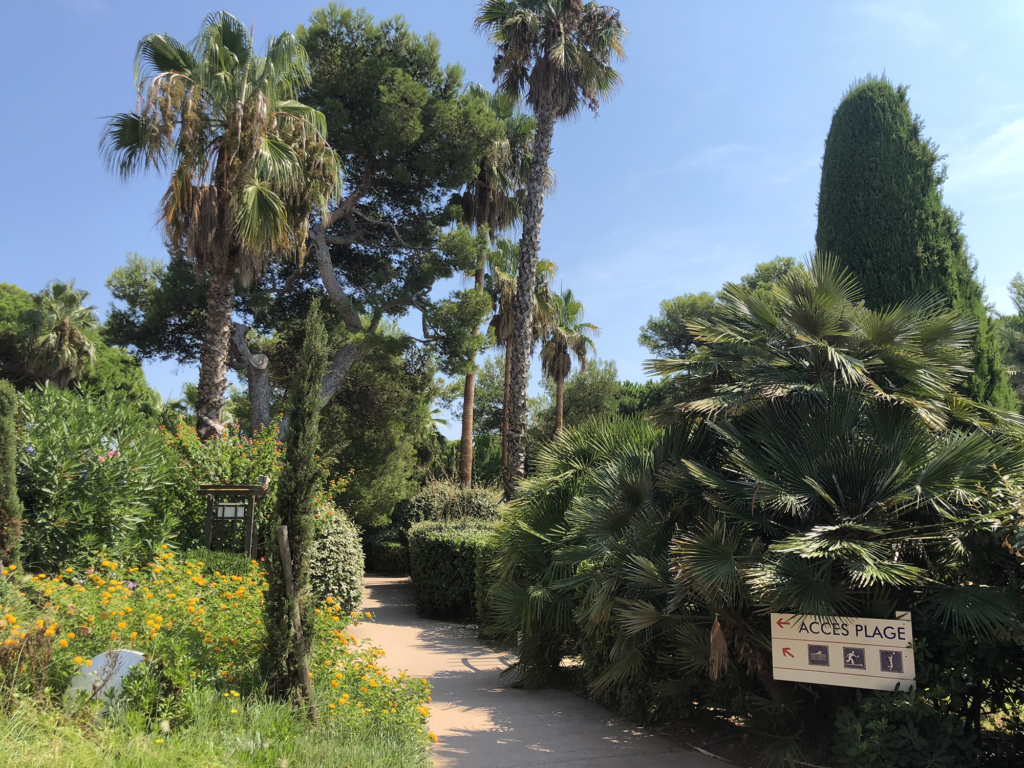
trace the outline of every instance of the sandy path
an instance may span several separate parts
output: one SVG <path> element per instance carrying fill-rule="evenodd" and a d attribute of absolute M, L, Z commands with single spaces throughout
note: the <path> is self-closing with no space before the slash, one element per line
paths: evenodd
<path fill-rule="evenodd" d="M 457 624 L 427 620 L 415 616 L 411 584 L 407 578 L 368 577 L 364 608 L 375 613 L 375 621 L 362 623 L 352 631 L 358 636 L 368 636 L 386 652 L 385 661 L 390 670 L 406 670 L 414 676 L 430 678 L 433 685 L 431 727 L 439 740 L 433 751 L 437 768 L 510 768 L 524 766 L 548 766 L 610 768 L 722 768 L 726 765 L 627 723 L 600 706 L 568 691 L 547 690 L 535 693 L 509 688 L 498 676 L 510 660 L 482 645 L 472 630 Z"/>

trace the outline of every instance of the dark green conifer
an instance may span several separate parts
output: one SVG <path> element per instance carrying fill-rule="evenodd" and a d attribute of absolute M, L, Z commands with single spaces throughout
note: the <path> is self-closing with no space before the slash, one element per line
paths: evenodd
<path fill-rule="evenodd" d="M 290 547 L 296 598 L 307 652 L 313 635 L 313 603 L 309 586 L 309 561 L 313 543 L 317 496 L 321 488 L 322 478 L 318 465 L 321 383 L 328 367 L 327 337 L 318 301 L 314 301 L 306 318 L 304 342 L 291 388 L 288 410 L 289 425 L 286 441 L 286 451 L 278 486 L 274 521 L 267 532 L 272 574 L 266 599 L 266 609 L 268 638 L 267 659 L 272 684 L 279 691 L 301 692 L 298 670 L 298 642 L 291 620 L 293 605 L 286 592 L 281 576 L 281 563 L 276 537 L 278 526 L 287 526 Z"/>
<path fill-rule="evenodd" d="M 16 421 L 18 408 L 18 396 L 13 386 L 8 381 L 0 380 L 0 563 L 7 565 L 19 563 L 19 541 L 21 536 L 23 507 L 17 493 L 16 469 L 17 451 Z"/>
<path fill-rule="evenodd" d="M 860 280 L 868 307 L 878 309 L 930 293 L 943 295 L 951 308 L 978 321 L 973 373 L 965 386 L 971 398 L 1001 407 L 1014 407 L 1016 400 L 1001 360 L 1000 341 L 988 318 L 982 288 L 977 279 L 975 262 L 968 250 L 959 216 L 943 203 L 941 189 L 946 176 L 936 144 L 922 137 L 923 122 L 910 111 L 906 86 L 895 87 L 886 78 L 869 77 L 852 85 L 835 112 L 825 146 L 818 206 L 817 249 L 837 256 Z"/>

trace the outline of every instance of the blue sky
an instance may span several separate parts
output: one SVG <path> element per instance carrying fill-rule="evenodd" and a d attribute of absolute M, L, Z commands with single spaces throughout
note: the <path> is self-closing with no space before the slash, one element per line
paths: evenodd
<path fill-rule="evenodd" d="M 925 118 L 926 134 L 938 142 L 950 168 L 945 200 L 963 214 L 964 227 L 991 301 L 1001 310 L 1010 310 L 1005 287 L 1024 262 L 1024 3 L 1015 0 L 975 2 L 766 2 L 620 0 L 617 4 L 629 32 L 622 88 L 595 119 L 587 115 L 556 129 L 552 163 L 558 175 L 558 190 L 547 203 L 542 233 L 542 255 L 559 263 L 559 281 L 584 301 L 588 320 L 600 326 L 599 356 L 617 361 L 621 377 L 640 381 L 646 352 L 636 344 L 638 329 L 665 298 L 691 291 L 714 290 L 775 255 L 801 256 L 813 247 L 821 153 L 833 110 L 851 81 L 870 72 L 910 85 L 911 107 Z M 132 64 L 137 40 L 152 31 L 190 40 L 213 5 L 207 1 L 36 0 L 32 3 L 4 3 L 0 15 L 8 61 L 20 63 L 3 83 L 6 119 L 0 122 L 0 146 L 7 146 L 0 178 L 0 279 L 35 292 L 50 280 L 76 278 L 105 316 L 110 299 L 102 281 L 130 252 L 165 257 L 154 214 L 165 180 L 153 176 L 123 184 L 106 173 L 96 150 L 104 116 L 134 107 Z M 476 5 L 472 0 L 374 0 L 362 4 L 377 17 L 402 13 L 418 33 L 433 32 L 441 39 L 443 59 L 462 63 L 468 79 L 491 84 L 491 49 L 471 25 Z M 225 8 L 255 26 L 256 40 L 296 27 L 319 3 L 230 0 Z M 176 394 L 196 371 L 159 363 L 146 365 L 147 376 L 163 395 Z"/>

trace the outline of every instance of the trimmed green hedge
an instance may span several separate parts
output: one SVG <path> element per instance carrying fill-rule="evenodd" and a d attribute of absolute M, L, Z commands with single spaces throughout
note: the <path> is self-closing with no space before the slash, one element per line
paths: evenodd
<path fill-rule="evenodd" d="M 492 487 L 481 487 L 466 489 L 455 483 L 434 481 L 426 484 L 415 497 L 396 506 L 392 518 L 392 525 L 400 529 L 407 530 L 417 523 L 428 521 L 447 522 L 451 523 L 464 520 L 487 520 L 497 516 L 502 496 L 500 489 Z"/>
<path fill-rule="evenodd" d="M 399 542 L 379 542 L 368 545 L 368 570 L 378 573 L 393 575 L 406 575 L 410 573 L 409 552 L 407 546 Z"/>
<path fill-rule="evenodd" d="M 315 536 L 309 561 L 309 580 L 313 594 L 320 599 L 332 598 L 338 601 L 346 612 L 359 609 L 361 605 L 364 591 L 364 554 L 361 546 L 359 530 L 343 511 L 331 506 L 324 506 L 316 520 Z"/>
<path fill-rule="evenodd" d="M 424 522 L 413 525 L 408 534 L 410 567 L 417 611 L 425 617 L 461 620 L 472 619 L 481 622 L 488 610 L 480 577 L 486 568 L 493 550 L 492 537 L 494 525 L 483 521 L 449 524 L 434 522 Z"/>

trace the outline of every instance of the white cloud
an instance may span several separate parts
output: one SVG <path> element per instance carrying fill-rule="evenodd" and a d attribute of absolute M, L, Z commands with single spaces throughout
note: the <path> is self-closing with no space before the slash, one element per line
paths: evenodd
<path fill-rule="evenodd" d="M 993 184 L 1015 178 L 1018 193 L 1022 192 L 1024 177 L 1024 117 L 1007 124 L 975 145 L 965 147 L 960 151 L 950 153 L 947 160 L 949 167 L 949 187 L 985 184 Z"/>
<path fill-rule="evenodd" d="M 857 6 L 857 10 L 872 19 L 893 27 L 897 27 L 906 35 L 906 39 L 913 45 L 923 45 L 943 41 L 946 37 L 945 32 L 935 18 L 926 10 L 927 6 L 918 2 L 889 2 L 872 2 Z"/>

